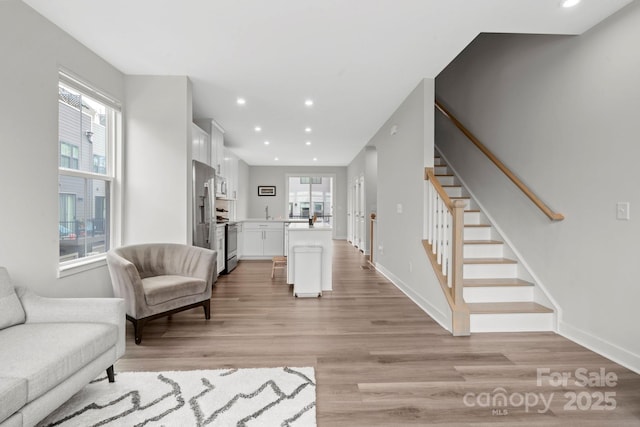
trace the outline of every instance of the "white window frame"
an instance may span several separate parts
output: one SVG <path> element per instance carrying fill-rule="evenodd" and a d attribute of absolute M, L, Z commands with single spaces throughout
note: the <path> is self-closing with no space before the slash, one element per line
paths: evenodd
<path fill-rule="evenodd" d="M 337 218 L 335 214 L 335 209 L 337 198 L 337 173 L 317 172 L 303 172 L 299 173 L 285 173 L 285 185 L 284 206 L 285 218 L 288 218 L 289 206 L 289 181 L 291 177 L 327 177 L 332 178 L 332 183 L 331 188 L 333 203 L 334 205 L 332 211 L 333 218 L 332 233 L 332 238 L 335 239 L 337 234 L 336 233 L 337 226 L 336 224 Z"/>
<path fill-rule="evenodd" d="M 101 103 L 110 108 L 111 114 L 109 122 L 114 123 L 106 129 L 107 145 L 106 149 L 107 169 L 105 175 L 97 173 L 59 167 L 59 152 L 55 162 L 58 166 L 58 176 L 67 176 L 88 179 L 98 179 L 108 183 L 109 191 L 109 248 L 116 247 L 121 243 L 122 223 L 122 143 L 122 104 L 114 98 L 99 90 L 67 70 L 60 69 L 58 83 L 77 91 Z M 96 268 L 106 266 L 106 252 L 58 263 L 58 278 L 64 277 Z M 58 248 L 60 244 L 58 240 Z"/>

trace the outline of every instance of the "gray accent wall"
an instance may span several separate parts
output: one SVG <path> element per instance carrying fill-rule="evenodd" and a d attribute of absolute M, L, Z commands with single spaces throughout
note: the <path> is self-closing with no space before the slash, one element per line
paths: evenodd
<path fill-rule="evenodd" d="M 0 70 L 0 79 L 5 83 L 0 101 L 0 204 L 0 264 L 7 268 L 15 284 L 28 287 L 41 295 L 54 296 L 112 296 L 108 271 L 105 265 L 57 280 L 57 268 L 59 259 L 58 230 L 58 67 L 64 67 L 102 91 L 124 102 L 124 77 L 122 73 L 23 3 L 17 0 L 0 1 L 0 50 L 3 60 Z"/>
<path fill-rule="evenodd" d="M 640 3 L 634 2 L 580 37 L 482 34 L 436 78 L 436 95 L 464 124 L 553 209 L 565 215 L 565 221 L 552 223 L 450 124 L 439 115 L 437 119 L 437 144 L 470 188 L 559 306 L 559 333 L 640 372 L 640 313 L 637 308 L 640 297 L 640 267 L 639 256 L 640 216 L 638 118 L 640 110 L 640 56 L 636 53 L 640 36 Z M 631 219 L 627 221 L 616 219 L 616 202 L 631 202 Z"/>

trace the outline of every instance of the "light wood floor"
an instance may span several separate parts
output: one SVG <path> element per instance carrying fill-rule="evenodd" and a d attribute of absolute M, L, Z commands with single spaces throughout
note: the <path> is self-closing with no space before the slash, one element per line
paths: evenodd
<path fill-rule="evenodd" d="M 233 367 L 312 366 L 316 368 L 317 389 L 317 417 L 319 426 L 426 425 L 525 425 L 640 426 L 640 376 L 554 333 L 526 333 L 476 334 L 470 337 L 453 337 L 432 320 L 393 285 L 375 271 L 361 268 L 366 262 L 362 254 L 345 242 L 336 241 L 334 253 L 334 290 L 318 299 L 293 299 L 280 269 L 274 281 L 270 279 L 271 263 L 244 261 L 231 275 L 219 277 L 212 296 L 212 320 L 205 321 L 201 308 L 149 323 L 140 346 L 133 344 L 132 328 L 127 324 L 127 352 L 116 366 L 116 371 L 211 369 Z M 575 384 L 575 371 L 584 367 L 588 373 L 615 373 L 618 379 L 616 387 L 580 387 Z M 567 386 L 553 387 L 546 378 L 537 386 L 537 368 L 548 368 L 551 373 L 571 373 Z M 510 406 L 483 406 L 487 395 L 492 397 L 502 391 L 512 400 Z M 615 393 L 607 397 L 616 401 L 614 410 L 587 410 L 603 397 L 605 392 Z M 544 404 L 533 405 L 535 397 L 551 401 L 550 409 L 543 413 Z M 575 393 L 579 400 L 574 406 L 564 393 Z M 527 412 L 520 398 L 527 398 L 532 404 Z M 493 409 L 507 410 L 506 416 L 492 413 Z M 567 403 L 576 410 L 564 409 Z"/>

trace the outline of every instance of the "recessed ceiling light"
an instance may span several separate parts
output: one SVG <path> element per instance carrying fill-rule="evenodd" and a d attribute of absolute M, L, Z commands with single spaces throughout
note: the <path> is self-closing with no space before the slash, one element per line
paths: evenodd
<path fill-rule="evenodd" d="M 306 144 L 308 146 L 310 146 L 312 144 L 311 141 L 306 141 L 305 145 Z"/>
<path fill-rule="evenodd" d="M 306 99 L 308 100 L 305 100 L 305 104 L 308 108 L 309 107 L 313 106 L 314 102 L 314 101 L 310 99 Z"/>
<path fill-rule="evenodd" d="M 246 100 L 243 98 L 237 98 L 237 104 L 240 105 L 244 105 L 246 104 Z"/>
<path fill-rule="evenodd" d="M 562 3 L 562 7 L 567 8 L 573 7 L 580 3 L 582 1 L 580 0 L 563 0 Z"/>
<path fill-rule="evenodd" d="M 264 145 L 268 145 L 271 143 L 268 141 L 264 141 Z"/>
<path fill-rule="evenodd" d="M 312 131 L 313 130 L 309 127 L 306 127 L 305 130 L 306 133 L 311 133 Z"/>
<path fill-rule="evenodd" d="M 317 161 L 318 160 L 315 156 L 313 159 L 313 161 Z"/>
<path fill-rule="evenodd" d="M 255 132 L 259 132 L 263 129 L 259 126 L 257 126 L 254 128 Z"/>
<path fill-rule="evenodd" d="M 280 159 L 277 157 L 275 157 L 274 160 L 277 161 Z"/>

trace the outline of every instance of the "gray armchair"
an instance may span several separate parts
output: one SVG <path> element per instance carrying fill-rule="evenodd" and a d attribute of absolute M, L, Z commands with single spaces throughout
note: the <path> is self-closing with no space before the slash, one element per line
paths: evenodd
<path fill-rule="evenodd" d="M 206 319 L 210 319 L 210 302 L 212 285 L 216 278 L 217 270 L 217 251 L 179 244 L 142 244 L 122 247 L 108 251 L 107 261 L 115 296 L 123 298 L 126 304 L 126 318 L 133 323 L 136 344 L 141 344 L 144 325 L 149 321 L 203 305 Z"/>

